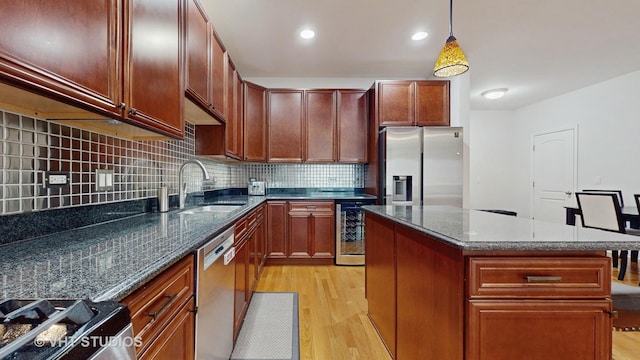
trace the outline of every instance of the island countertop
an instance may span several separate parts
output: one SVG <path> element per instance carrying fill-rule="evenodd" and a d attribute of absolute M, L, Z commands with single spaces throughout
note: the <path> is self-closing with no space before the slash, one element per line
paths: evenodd
<path fill-rule="evenodd" d="M 363 209 L 411 228 L 458 248 L 465 250 L 540 250 L 547 251 L 600 250 L 622 249 L 627 250 L 640 250 L 640 237 L 618 233 L 516 217 L 475 210 L 444 206 L 387 206 L 367 205 Z"/>

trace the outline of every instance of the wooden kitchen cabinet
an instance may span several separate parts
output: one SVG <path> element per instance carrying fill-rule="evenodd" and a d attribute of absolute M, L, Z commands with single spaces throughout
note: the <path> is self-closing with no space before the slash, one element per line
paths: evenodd
<path fill-rule="evenodd" d="M 267 206 L 268 225 L 267 240 L 268 255 L 267 262 L 271 264 L 333 264 L 335 256 L 335 217 L 333 201 L 268 201 Z"/>
<path fill-rule="evenodd" d="M 266 204 L 261 204 L 256 211 L 257 215 L 256 236 L 256 279 L 258 279 L 261 273 L 267 257 L 267 242 L 266 244 L 267 237 L 266 212 Z"/>
<path fill-rule="evenodd" d="M 227 95 L 226 100 L 227 108 L 226 112 L 225 137 L 225 150 L 227 156 L 240 160 L 244 158 L 243 149 L 243 89 L 242 80 L 239 73 L 235 68 L 230 58 L 227 55 Z"/>
<path fill-rule="evenodd" d="M 368 133 L 369 99 L 367 90 L 345 90 L 336 90 L 337 108 L 337 132 L 336 136 L 337 150 L 337 156 L 336 161 L 342 163 L 366 163 L 368 159 Z"/>
<path fill-rule="evenodd" d="M 368 304 L 368 316 L 382 339 L 392 358 L 396 358 L 396 298 L 395 294 L 396 280 L 395 230 L 393 222 L 367 213 L 367 220 L 365 224 L 365 231 L 367 238 L 365 245 L 365 294 Z"/>
<path fill-rule="evenodd" d="M 211 80 L 209 76 L 211 70 L 210 65 L 211 39 L 212 35 L 211 30 L 211 25 L 206 14 L 198 0 L 187 0 L 187 50 L 186 95 L 204 109 L 208 109 L 211 102 Z"/>
<path fill-rule="evenodd" d="M 236 240 L 235 247 L 235 293 L 234 297 L 235 301 L 234 310 L 234 340 L 236 339 L 242 324 L 249 303 L 247 277 L 248 276 L 247 265 L 249 261 L 249 248 L 245 237 L 240 241 Z"/>
<path fill-rule="evenodd" d="M 378 126 L 450 126 L 450 86 L 448 80 L 439 80 L 435 81 L 429 80 L 414 81 L 404 80 L 384 80 L 376 82 Z"/>
<path fill-rule="evenodd" d="M 367 233 L 365 282 L 369 317 L 381 336 L 391 355 L 396 359 L 431 359 L 502 360 L 526 357 L 532 359 L 609 359 L 611 352 L 611 262 L 604 252 L 590 251 L 579 252 L 549 251 L 475 251 L 462 249 L 368 211 L 365 224 Z"/>
<path fill-rule="evenodd" d="M 304 158 L 306 162 L 334 162 L 336 158 L 336 94 L 334 90 L 307 90 L 305 93 L 305 137 Z"/>
<path fill-rule="evenodd" d="M 269 261 L 286 259 L 289 251 L 288 248 L 287 221 L 288 213 L 286 201 L 268 201 L 266 210 L 267 216 L 267 256 Z"/>
<path fill-rule="evenodd" d="M 227 55 L 221 40 L 213 28 L 211 25 L 211 41 L 210 66 L 211 92 L 210 111 L 219 119 L 226 120 L 225 105 L 225 98 L 227 93 L 226 84 L 226 78 L 225 71 L 227 59 Z"/>
<path fill-rule="evenodd" d="M 304 105 L 304 90 L 282 89 L 269 89 L 267 92 L 267 125 L 268 143 L 267 160 L 270 162 L 303 162 L 303 127 Z"/>
<path fill-rule="evenodd" d="M 0 30 L 3 35 L 0 41 L 0 75 L 3 81 L 53 99 L 93 113 L 96 119 L 113 118 L 164 135 L 179 138 L 184 136 L 183 104 L 184 84 L 183 76 L 184 46 L 183 18 L 186 4 L 184 0 L 139 0 L 123 1 L 109 0 L 82 2 L 64 0 L 44 3 L 39 1 L 4 2 Z M 63 114 L 48 114 L 48 118 L 70 119 L 79 116 L 70 111 Z M 162 42 L 148 41 L 158 35 L 157 28 L 163 29 Z M 94 116 L 82 114 L 84 120 Z M 39 108 L 39 103 L 28 105 Z M 99 124 L 97 128 L 110 126 Z M 42 103 L 45 108 L 49 103 Z"/>
<path fill-rule="evenodd" d="M 331 89 L 305 90 L 305 107 L 306 111 L 305 118 L 304 161 L 317 163 L 330 162 L 353 163 L 363 163 L 367 161 L 368 100 L 367 90 Z"/>
<path fill-rule="evenodd" d="M 165 349 L 179 347 L 179 353 L 193 354 L 195 345 L 193 312 L 194 308 L 194 257 L 190 255 L 175 264 L 152 280 L 121 301 L 130 309 L 134 335 L 141 340 L 141 346 L 135 348 L 139 358 L 154 358 L 155 354 L 165 354 Z"/>
<path fill-rule="evenodd" d="M 267 160 L 267 135 L 266 112 L 266 88 L 260 86 L 249 82 L 244 82 L 244 129 L 243 133 L 244 151 L 244 159 L 248 161 L 263 162 Z"/>

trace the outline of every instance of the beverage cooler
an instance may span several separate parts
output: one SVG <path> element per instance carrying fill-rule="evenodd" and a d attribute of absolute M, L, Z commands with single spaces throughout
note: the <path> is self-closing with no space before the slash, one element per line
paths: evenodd
<path fill-rule="evenodd" d="M 359 200 L 336 200 L 336 265 L 364 265 L 365 261 L 364 257 L 365 253 L 365 236 L 364 211 L 361 207 L 364 205 L 371 205 L 375 204 L 375 199 L 363 199 Z"/>

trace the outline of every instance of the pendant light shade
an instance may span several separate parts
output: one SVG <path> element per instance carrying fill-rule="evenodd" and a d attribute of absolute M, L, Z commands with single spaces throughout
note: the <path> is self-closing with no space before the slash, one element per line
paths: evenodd
<path fill-rule="evenodd" d="M 462 74 L 469 69 L 469 64 L 462 50 L 458 44 L 456 39 L 453 35 L 452 20 L 452 7 L 453 0 L 450 0 L 449 36 L 445 44 L 440 53 L 435 65 L 433 75 L 439 77 L 450 77 Z"/>

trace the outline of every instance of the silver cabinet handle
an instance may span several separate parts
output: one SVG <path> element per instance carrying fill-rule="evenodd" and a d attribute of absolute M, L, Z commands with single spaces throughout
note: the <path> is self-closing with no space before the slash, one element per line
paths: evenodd
<path fill-rule="evenodd" d="M 553 283 L 562 282 L 562 277 L 560 276 L 525 276 L 527 283 Z"/>

